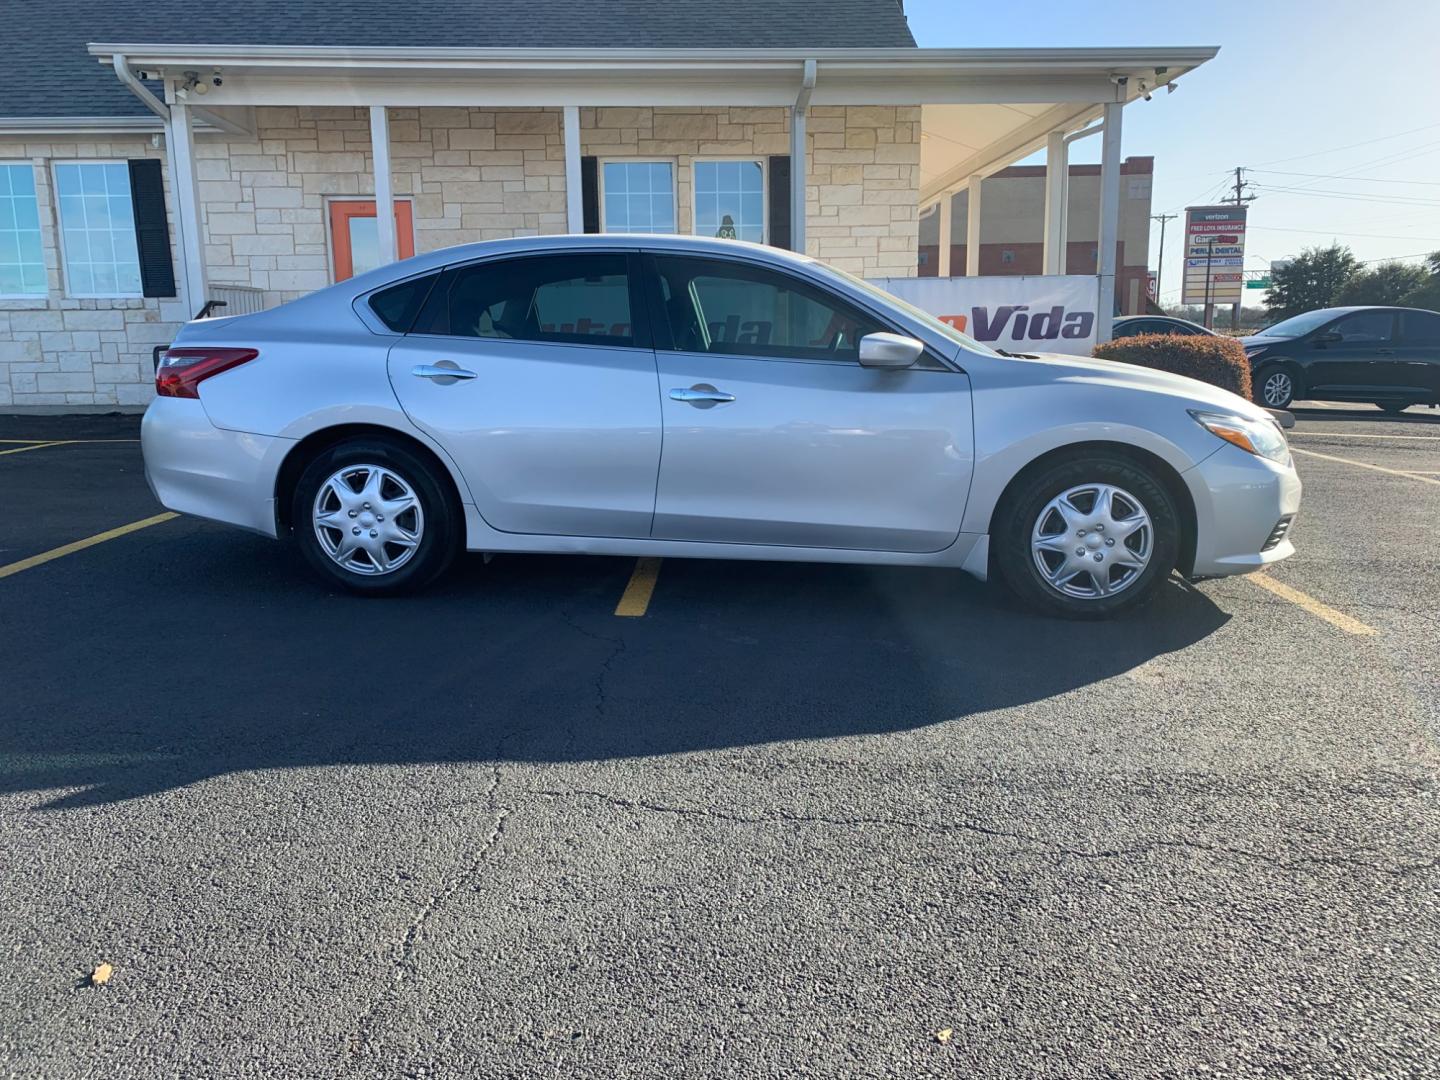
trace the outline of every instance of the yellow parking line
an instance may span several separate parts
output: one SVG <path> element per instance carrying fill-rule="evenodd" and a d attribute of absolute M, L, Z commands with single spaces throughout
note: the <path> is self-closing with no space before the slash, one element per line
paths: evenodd
<path fill-rule="evenodd" d="M 165 512 L 142 520 L 136 521 L 7 565 L 0 566 L 0 579 L 99 544 L 176 518 L 178 514 L 171 512 Z"/>
<path fill-rule="evenodd" d="M 1401 471 L 1350 459 L 1303 449 L 1296 447 L 1291 447 L 1292 452 L 1372 470 L 1378 472 L 1410 479 L 1420 482 L 1440 486 L 1440 481 L 1429 477 L 1410 472 Z"/>
<path fill-rule="evenodd" d="M 26 445 L 4 450 L 0 450 L 0 456 L 21 453 L 54 445 L 59 445 L 55 442 L 41 442 L 30 445 Z"/>
<path fill-rule="evenodd" d="M 37 449 L 65 445 L 83 444 L 138 443 L 139 439 L 72 439 L 68 440 L 54 440 L 36 441 L 29 445 L 20 446 L 12 449 L 0 450 L 0 456 L 21 453 Z M 19 442 L 22 440 L 0 440 L 0 442 Z"/>
<path fill-rule="evenodd" d="M 661 562 L 659 558 L 642 557 L 636 560 L 636 564 L 626 588 L 614 612 L 615 616 L 628 617 L 640 617 L 645 615 L 655 587 Z"/>
<path fill-rule="evenodd" d="M 1357 636 L 1371 636 L 1377 633 L 1376 629 L 1326 604 L 1263 573 L 1254 573 L 1246 576 L 1248 580 L 1271 593 L 1300 607 L 1309 613 L 1345 632 Z"/>

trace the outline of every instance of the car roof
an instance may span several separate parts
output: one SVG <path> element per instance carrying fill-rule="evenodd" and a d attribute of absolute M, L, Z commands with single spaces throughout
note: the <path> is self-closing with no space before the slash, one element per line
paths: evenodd
<path fill-rule="evenodd" d="M 752 242 L 681 235 L 605 233 L 601 234 L 569 234 L 517 237 L 450 246 L 385 265 L 346 280 L 347 290 L 358 295 L 385 284 L 451 265 L 500 255 L 594 248 L 599 250 L 642 249 L 692 254 L 740 255 L 776 264 L 811 266 L 817 261 L 806 255 Z"/>

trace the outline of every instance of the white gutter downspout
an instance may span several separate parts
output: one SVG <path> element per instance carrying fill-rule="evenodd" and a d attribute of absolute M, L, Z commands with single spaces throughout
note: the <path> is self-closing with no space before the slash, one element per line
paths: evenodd
<path fill-rule="evenodd" d="M 170 112 L 167 106 L 137 79 L 129 67 L 125 56 L 117 53 L 112 58 L 113 67 L 118 78 L 147 108 L 167 122 L 170 120 Z"/>
<path fill-rule="evenodd" d="M 807 163 L 806 116 L 817 75 L 817 61 L 808 58 L 804 61 L 802 83 L 791 112 L 791 250 L 804 254 L 806 246 L 806 215 Z"/>

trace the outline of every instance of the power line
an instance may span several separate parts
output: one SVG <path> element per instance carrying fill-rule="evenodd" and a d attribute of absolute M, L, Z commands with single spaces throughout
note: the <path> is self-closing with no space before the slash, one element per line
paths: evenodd
<path fill-rule="evenodd" d="M 1440 207 L 1440 200 L 1396 195 L 1379 195 L 1374 193 L 1341 191 L 1322 189 L 1266 185 L 1264 190 L 1278 194 L 1329 198 L 1397 206 Z"/>
<path fill-rule="evenodd" d="M 1440 180 L 1416 180 L 1352 176 L 1343 174 L 1317 174 L 1291 171 L 1256 168 L 1249 171 L 1278 175 L 1305 177 L 1315 179 L 1346 179 L 1358 182 L 1415 185 L 1440 186 Z"/>
<path fill-rule="evenodd" d="M 1432 123 L 1398 133 L 1379 137 L 1355 143 L 1264 162 L 1262 165 L 1269 165 L 1299 160 L 1331 153 L 1337 153 L 1342 151 L 1372 144 L 1439 127 L 1440 123 Z"/>
<path fill-rule="evenodd" d="M 1283 232 L 1308 234 L 1314 236 L 1321 235 L 1335 237 L 1340 236 L 1405 240 L 1416 241 L 1429 241 L 1440 243 L 1440 237 L 1418 237 L 1410 235 L 1357 233 L 1351 232 L 1339 232 L 1325 229 L 1261 226 L 1252 224 L 1247 226 L 1247 230 L 1279 231 Z"/>

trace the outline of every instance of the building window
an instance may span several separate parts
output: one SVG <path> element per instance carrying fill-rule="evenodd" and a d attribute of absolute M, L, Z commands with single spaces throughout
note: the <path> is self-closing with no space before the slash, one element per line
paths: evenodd
<path fill-rule="evenodd" d="M 1015 252 L 1011 249 L 1002 249 L 1001 258 L 1001 262 L 1006 265 L 1013 264 L 1015 260 Z"/>
<path fill-rule="evenodd" d="M 765 189 L 763 164 L 757 160 L 696 160 L 693 167 L 694 185 L 694 232 L 697 236 L 736 239 L 760 243 L 765 242 Z"/>
<path fill-rule="evenodd" d="M 676 233 L 674 166 L 671 162 L 653 161 L 611 161 L 602 163 L 601 174 L 603 216 L 602 231 L 610 233 Z"/>
<path fill-rule="evenodd" d="M 47 288 L 33 168 L 29 163 L 19 164 L 0 164 L 0 296 L 44 296 Z"/>
<path fill-rule="evenodd" d="M 74 297 L 141 297 L 142 287 L 128 166 L 125 162 L 85 162 L 81 163 L 57 163 L 54 168 L 67 292 Z"/>

